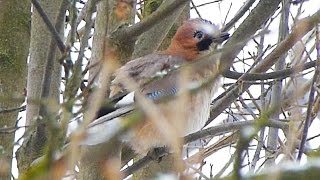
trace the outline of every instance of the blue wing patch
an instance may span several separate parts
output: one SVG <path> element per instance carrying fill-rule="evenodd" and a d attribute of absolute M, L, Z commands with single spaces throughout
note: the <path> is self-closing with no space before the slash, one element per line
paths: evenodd
<path fill-rule="evenodd" d="M 157 90 L 146 94 L 147 97 L 155 101 L 165 97 L 168 96 L 172 96 L 176 95 L 178 91 L 176 87 L 172 87 L 172 88 L 164 90 Z"/>

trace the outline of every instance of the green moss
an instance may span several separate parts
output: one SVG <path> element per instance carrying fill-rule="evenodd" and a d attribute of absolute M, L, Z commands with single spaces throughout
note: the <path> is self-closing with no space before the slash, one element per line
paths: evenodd
<path fill-rule="evenodd" d="M 145 3 L 143 11 L 143 17 L 147 17 L 148 16 L 157 10 L 161 4 L 162 4 L 163 0 L 148 0 L 146 1 L 145 2 Z"/>
<path fill-rule="evenodd" d="M 12 59 L 10 57 L 7 53 L 1 53 L 0 51 L 0 68 L 6 67 L 12 65 L 13 65 Z"/>
<path fill-rule="evenodd" d="M 28 48 L 22 49 L 20 47 L 29 47 L 30 26 L 31 18 L 30 7 L 25 5 L 31 2 L 23 0 L 24 2 L 19 1 L 15 0 L 10 2 L 10 4 L 4 4 L 3 8 L 0 8 L 1 14 L 0 24 L 7 24 L 0 27 L 0 49 L 6 49 L 7 53 L 11 54 L 10 56 L 20 56 L 24 55 L 28 52 Z M 17 57 L 13 57 L 14 60 Z"/>
<path fill-rule="evenodd" d="M 11 78 L 9 77 L 17 78 L 21 77 L 21 73 L 24 73 L 25 75 L 26 69 L 26 61 L 23 59 L 22 58 L 23 61 L 19 61 L 17 58 L 16 54 L 0 52 L 0 79 L 3 78 Z M 7 76 L 9 74 L 12 76 Z M 15 77 L 18 76 L 20 77 Z M 21 60 L 21 58 L 19 59 Z"/>
<path fill-rule="evenodd" d="M 20 175 L 19 179 L 21 180 L 38 179 L 42 179 L 48 175 L 50 165 L 50 161 L 47 155 L 43 156 L 45 157 L 40 158 L 38 162 L 37 162 L 32 166 L 25 172 Z"/>
<path fill-rule="evenodd" d="M 18 107 L 23 102 L 10 99 L 17 95 L 22 95 L 26 80 L 27 58 L 29 49 L 30 31 L 30 19 L 31 15 L 30 10 L 30 0 L 6 0 L 8 1 L 1 1 L 0 12 L 0 81 L 3 86 L 1 86 L 1 96 L 2 96 L 8 99 L 0 103 L 1 108 L 7 108 Z M 2 146 L 5 151 L 4 156 L 11 157 L 12 155 L 14 138 L 14 134 L 6 134 L 2 136 L 0 134 L 0 146 Z M 0 114 L 0 127 L 6 126 L 11 127 L 15 125 L 17 116 L 17 112 L 11 112 L 13 113 Z M 10 179 L 10 172 L 7 177 L 1 176 L 0 179 Z M 9 165 L 12 163 L 8 160 Z"/>
<path fill-rule="evenodd" d="M 4 2 L 0 8 L 0 24 L 5 24 L 5 26 L 0 26 L 0 71 L 1 69 L 0 75 L 4 78 L 10 78 L 6 75 L 10 73 L 13 77 L 20 78 L 26 73 L 26 58 L 28 54 L 30 37 L 30 21 L 31 17 L 30 8 L 30 2 L 26 0 L 13 0 Z"/>

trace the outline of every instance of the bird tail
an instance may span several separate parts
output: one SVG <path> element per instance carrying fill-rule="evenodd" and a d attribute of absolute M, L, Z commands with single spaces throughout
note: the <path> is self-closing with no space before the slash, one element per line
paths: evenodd
<path fill-rule="evenodd" d="M 96 122 L 97 120 L 92 123 L 94 124 L 90 124 L 86 132 L 86 135 L 84 139 L 80 144 L 83 145 L 95 145 L 103 143 L 108 141 L 113 137 L 120 131 L 122 127 L 121 118 L 114 118 L 114 119 L 98 123 Z M 99 117 L 98 121 L 100 119 Z"/>
<path fill-rule="evenodd" d="M 128 106 L 116 110 L 95 120 L 91 123 L 88 126 L 86 130 L 84 139 L 79 143 L 82 145 L 95 145 L 103 143 L 108 141 L 115 136 L 122 130 L 124 129 L 125 124 L 123 121 L 124 119 L 120 117 L 130 112 L 135 108 L 132 106 Z M 69 125 L 68 131 L 68 135 L 66 136 L 70 136 L 71 133 L 76 131 L 76 130 L 79 125 L 79 121 L 72 121 Z M 83 118 L 77 117 L 78 119 L 82 119 Z"/>

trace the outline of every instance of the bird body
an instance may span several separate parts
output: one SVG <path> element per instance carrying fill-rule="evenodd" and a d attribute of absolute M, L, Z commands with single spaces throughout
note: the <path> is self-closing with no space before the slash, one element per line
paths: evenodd
<path fill-rule="evenodd" d="M 153 54 L 132 61 L 127 64 L 131 66 L 124 66 L 117 72 L 117 76 L 112 87 L 112 96 L 119 89 L 124 89 L 117 86 L 122 86 L 121 84 L 117 84 L 117 82 L 121 82 L 121 77 L 132 77 L 140 86 L 141 93 L 147 95 L 156 92 L 153 97 L 149 97 L 153 100 L 157 100 L 157 98 L 163 98 L 163 94 L 168 95 L 178 94 L 179 89 L 179 83 L 180 71 L 172 72 L 172 74 L 165 76 L 161 79 L 150 82 L 158 72 L 168 71 L 188 62 L 182 58 L 170 55 L 162 54 Z M 187 101 L 183 104 L 177 104 L 174 100 L 158 103 L 157 107 L 162 115 L 163 113 L 166 118 L 167 123 L 172 125 L 175 130 L 180 128 L 176 127 L 181 123 L 174 124 L 177 119 L 172 119 L 176 113 L 181 110 L 185 118 L 181 128 L 183 130 L 178 135 L 181 137 L 199 130 L 204 126 L 209 116 L 209 106 L 218 84 L 218 77 L 214 84 L 201 89 L 189 96 Z M 144 154 L 152 147 L 157 147 L 165 145 L 168 145 L 168 143 L 159 131 L 157 126 L 150 120 L 146 120 L 132 129 L 125 138 L 137 153 Z M 201 69 L 199 73 L 199 67 L 190 70 L 192 75 L 188 81 L 188 84 L 198 83 L 198 84 L 217 71 L 216 64 L 212 64 Z M 160 59 L 156 60 L 155 61 L 155 57 Z M 148 72 L 144 70 L 148 68 Z M 121 75 L 122 72 L 126 75 Z"/>
<path fill-rule="evenodd" d="M 207 51 L 213 42 L 220 43 L 229 37 L 225 34 L 221 34 L 217 26 L 208 21 L 200 19 L 192 19 L 185 22 L 177 31 L 170 45 L 167 50 L 148 55 L 132 60 L 117 70 L 111 88 L 111 97 L 124 90 L 131 90 L 128 86 L 128 77 L 132 83 L 137 85 L 139 93 L 143 95 L 148 99 L 152 101 L 159 115 L 155 121 L 154 117 L 148 115 L 144 116 L 144 121 L 131 128 L 122 139 L 130 144 L 135 151 L 140 154 L 145 154 L 151 149 L 156 147 L 169 146 L 168 138 L 162 137 L 168 130 L 175 131 L 175 135 L 181 137 L 199 130 L 204 126 L 209 116 L 210 103 L 215 92 L 219 81 L 218 65 L 219 61 L 218 59 L 211 60 L 210 63 L 198 64 L 194 64 L 187 68 L 186 74 L 181 66 L 195 62 L 199 58 L 203 51 Z M 124 118 L 119 117 L 100 125 L 100 131 L 98 127 L 89 128 L 87 132 L 87 138 L 83 144 L 96 144 L 107 140 L 117 128 Z M 182 101 L 176 100 L 160 101 L 165 97 L 175 97 L 185 89 L 196 87 L 205 82 L 207 78 L 213 75 L 215 77 L 210 84 L 200 88 L 195 93 L 189 93 Z M 170 125 L 169 129 L 164 129 L 159 126 L 158 121 Z M 131 92 L 132 99 L 136 98 Z"/>

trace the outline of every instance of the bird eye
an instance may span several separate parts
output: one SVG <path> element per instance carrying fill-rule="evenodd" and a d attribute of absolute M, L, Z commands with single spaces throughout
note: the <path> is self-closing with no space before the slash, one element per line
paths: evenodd
<path fill-rule="evenodd" d="M 204 37 L 204 33 L 201 31 L 196 31 L 194 34 L 194 38 L 196 38 L 200 40 Z"/>

